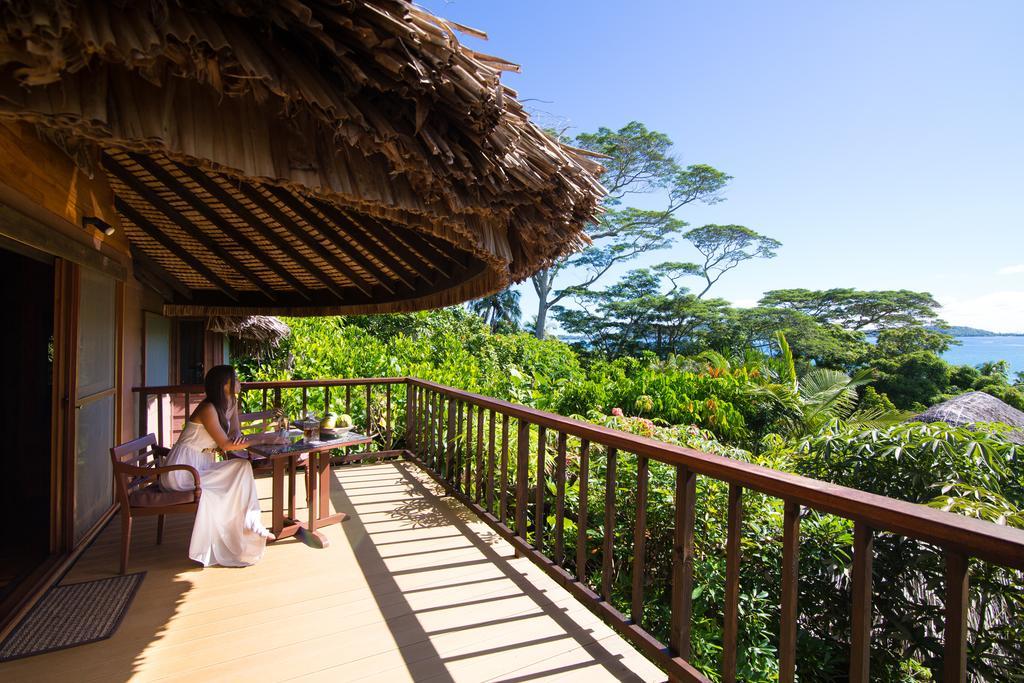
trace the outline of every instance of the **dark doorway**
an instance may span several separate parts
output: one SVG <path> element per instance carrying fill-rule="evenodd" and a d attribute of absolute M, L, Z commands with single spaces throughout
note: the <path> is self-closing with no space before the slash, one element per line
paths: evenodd
<path fill-rule="evenodd" d="M 0 482 L 0 518 L 16 522 L 17 533 L 7 533 L 0 547 L 0 604 L 45 560 L 51 553 L 51 455 L 54 337 L 54 263 L 51 257 L 4 240 L 0 242 L 0 307 L 8 321 L 6 334 L 0 334 L 0 358 L 3 362 L 4 390 L 0 392 L 0 424 L 5 444 L 4 467 Z"/>
<path fill-rule="evenodd" d="M 178 333 L 179 363 L 179 382 L 183 384 L 203 384 L 205 375 L 204 356 L 205 323 L 201 320 L 183 320 L 179 322 Z"/>

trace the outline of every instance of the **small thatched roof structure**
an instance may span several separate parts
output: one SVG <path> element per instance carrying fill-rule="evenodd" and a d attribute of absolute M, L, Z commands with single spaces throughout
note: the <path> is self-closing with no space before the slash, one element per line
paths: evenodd
<path fill-rule="evenodd" d="M 1024 443 L 1024 413 L 995 397 L 983 392 L 974 391 L 966 393 L 934 406 L 912 419 L 921 422 L 943 422 L 952 426 L 968 426 L 980 423 L 1001 423 L 1016 428 L 1007 435 L 1013 442 Z"/>
<path fill-rule="evenodd" d="M 493 293 L 587 243 L 583 230 L 598 209 L 600 164 L 586 153 L 555 141 L 530 121 L 514 91 L 500 82 L 501 71 L 519 69 L 503 59 L 477 52 L 460 43 L 455 33 L 483 34 L 441 19 L 404 0 L 205 0 L 41 0 L 0 3 L 0 118 L 28 124 L 69 153 L 83 169 L 109 175 L 123 227 L 133 244 L 135 268 L 167 286 L 169 315 L 336 314 L 406 311 L 452 304 Z"/>
<path fill-rule="evenodd" d="M 269 316 L 255 315 L 242 317 L 212 316 L 207 319 L 206 326 L 208 330 L 225 334 L 231 339 L 233 352 L 256 358 L 260 358 L 276 349 L 291 331 L 287 324 L 275 317 Z"/>
<path fill-rule="evenodd" d="M 292 332 L 286 323 L 275 317 L 257 315 L 242 317 L 212 316 L 207 321 L 207 329 L 216 332 L 220 332 L 239 339 L 254 342 L 272 347 L 276 347 Z"/>

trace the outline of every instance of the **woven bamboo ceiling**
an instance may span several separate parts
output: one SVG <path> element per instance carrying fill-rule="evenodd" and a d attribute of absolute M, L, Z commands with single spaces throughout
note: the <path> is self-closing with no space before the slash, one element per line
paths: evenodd
<path fill-rule="evenodd" d="M 106 173 L 114 190 L 122 227 L 131 239 L 136 273 L 166 295 L 168 315 L 237 315 L 243 313 L 333 314 L 399 311 L 449 305 L 494 292 L 587 243 L 582 229 L 593 219 L 601 195 L 599 163 L 584 152 L 554 141 L 529 120 L 514 92 L 499 81 L 500 72 L 518 67 L 460 44 L 455 32 L 479 32 L 447 22 L 403 0 L 267 2 L 263 0 L 165 1 L 43 0 L 0 4 L 0 117 L 30 123 L 91 173 Z"/>

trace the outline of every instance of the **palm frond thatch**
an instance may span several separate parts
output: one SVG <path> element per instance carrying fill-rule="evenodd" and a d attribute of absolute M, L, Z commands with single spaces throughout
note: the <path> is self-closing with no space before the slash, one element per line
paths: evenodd
<path fill-rule="evenodd" d="M 995 397 L 983 392 L 974 391 L 960 395 L 931 407 L 924 412 L 912 418 L 913 421 L 928 422 L 942 422 L 956 427 L 983 424 L 1001 423 L 1011 428 L 1004 436 L 1017 443 L 1024 443 L 1024 413 Z"/>
<path fill-rule="evenodd" d="M 358 2 L 231 0 L 172 2 L 165 0 L 44 0 L 0 4 L 0 119 L 30 125 L 65 149 L 83 169 L 110 174 L 125 228 L 135 247 L 194 294 L 177 302 L 173 314 L 299 313 L 363 313 L 410 310 L 457 303 L 493 293 L 586 244 L 584 226 L 594 219 L 603 190 L 597 178 L 602 169 L 594 156 L 556 141 L 533 123 L 500 73 L 519 68 L 508 61 L 473 50 L 456 39 L 456 30 L 480 36 L 403 0 L 365 0 Z M 236 229 L 247 239 L 227 244 L 219 260 L 193 248 L 196 239 L 159 202 L 177 192 L 172 210 L 196 199 L 212 210 L 187 215 L 212 243 Z M 177 243 L 199 256 L 199 266 L 172 253 Z M 329 227 L 313 242 L 299 240 L 324 224 Z M 254 217 L 273 233 L 251 231 Z M 267 260 L 283 263 L 283 274 Z"/>

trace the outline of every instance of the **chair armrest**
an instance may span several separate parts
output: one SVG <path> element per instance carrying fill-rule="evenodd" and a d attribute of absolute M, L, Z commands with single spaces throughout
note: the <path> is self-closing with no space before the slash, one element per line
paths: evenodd
<path fill-rule="evenodd" d="M 124 474 L 143 477 L 150 479 L 157 478 L 161 474 L 173 471 L 185 471 L 190 472 L 194 481 L 194 486 L 197 496 L 201 489 L 201 482 L 199 473 L 194 467 L 187 465 L 181 464 L 153 467 L 139 467 L 123 464 L 115 465 L 115 472 L 119 474 Z"/>

